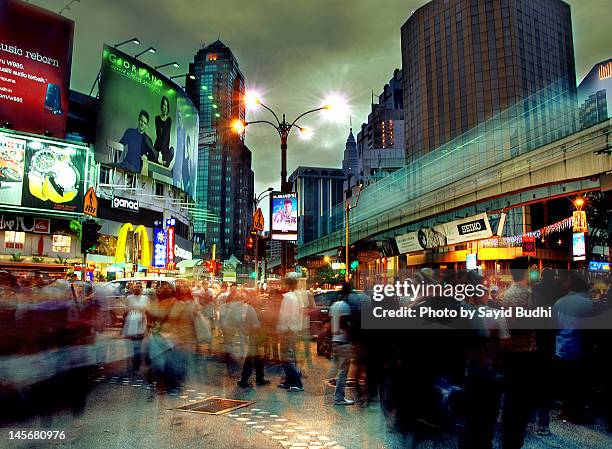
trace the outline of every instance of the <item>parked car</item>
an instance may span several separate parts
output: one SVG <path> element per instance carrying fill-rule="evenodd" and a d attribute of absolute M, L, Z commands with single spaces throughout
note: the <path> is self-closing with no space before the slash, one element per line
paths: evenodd
<path fill-rule="evenodd" d="M 329 309 L 331 305 L 337 297 L 340 292 L 337 290 L 329 290 L 325 291 L 315 292 L 313 296 L 315 304 L 315 308 L 310 311 L 310 331 L 313 338 L 317 338 L 317 337 L 325 325 L 325 324 L 329 322 Z"/>
<path fill-rule="evenodd" d="M 128 285 L 135 282 L 141 283 L 144 292 L 163 283 L 169 283 L 175 289 L 177 278 L 171 277 L 161 277 L 151 276 L 149 277 L 127 278 L 117 279 L 112 281 L 97 285 L 94 290 L 96 296 L 104 302 L 104 308 L 110 313 L 112 324 L 117 327 L 123 326 L 124 315 L 128 312 L 125 303 L 125 299 L 128 293 Z"/>

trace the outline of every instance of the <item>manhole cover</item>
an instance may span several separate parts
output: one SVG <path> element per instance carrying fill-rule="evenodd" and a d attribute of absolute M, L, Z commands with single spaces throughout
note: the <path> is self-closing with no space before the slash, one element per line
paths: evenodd
<path fill-rule="evenodd" d="M 175 410 L 187 412 L 218 415 L 240 408 L 245 407 L 254 403 L 254 401 L 248 401 L 231 399 L 219 397 L 211 397 L 198 402 L 188 404 L 175 408 Z"/>

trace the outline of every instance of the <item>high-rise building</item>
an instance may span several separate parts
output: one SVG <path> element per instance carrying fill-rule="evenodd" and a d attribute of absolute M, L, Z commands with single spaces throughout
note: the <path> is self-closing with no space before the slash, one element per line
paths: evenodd
<path fill-rule="evenodd" d="M 298 167 L 289 178 L 298 197 L 298 245 L 304 244 L 321 237 L 337 229 L 339 223 L 333 223 L 337 216 L 332 215 L 332 208 L 343 201 L 343 184 L 346 178 L 344 171 L 338 168 L 316 167 Z"/>
<path fill-rule="evenodd" d="M 357 184 L 359 176 L 357 145 L 351 127 L 348 135 L 343 156 L 342 167 L 346 177 L 343 186 L 343 191 L 347 191 L 351 186 Z"/>
<path fill-rule="evenodd" d="M 198 174 L 196 194 L 196 201 L 198 209 L 218 216 L 221 222 L 207 221 L 197 215 L 194 224 L 194 237 L 204 240 L 206 248 L 203 255 L 210 255 L 214 243 L 218 258 L 227 258 L 232 254 L 240 258 L 246 253 L 246 236 L 251 225 L 254 188 L 254 176 L 251 166 L 251 153 L 244 143 L 243 138 L 231 132 L 230 123 L 236 119 L 245 120 L 244 94 L 245 90 L 244 77 L 240 71 L 238 63 L 231 50 L 219 40 L 198 51 L 189 67 L 189 76 L 186 83 L 186 90 L 200 113 L 200 125 L 198 151 Z"/>
<path fill-rule="evenodd" d="M 575 69 L 570 6 L 561 0 L 496 0 L 488 1 L 462 0 L 434 0 L 415 11 L 402 27 L 401 31 L 404 95 L 404 102 L 410 106 L 410 112 L 406 114 L 405 133 L 408 159 L 412 161 L 460 135 L 511 106 L 537 93 L 543 93 L 529 107 L 539 108 L 538 104 L 550 104 L 553 97 L 563 97 L 565 102 L 575 102 Z M 542 119 L 533 114 L 533 123 L 525 123 L 526 135 L 530 139 L 530 131 L 541 125 Z M 570 107 L 574 105 L 562 104 L 554 107 Z"/>
<path fill-rule="evenodd" d="M 578 87 L 577 94 L 579 109 L 579 123 L 582 128 L 589 127 L 606 119 L 610 116 L 611 109 L 608 105 L 608 99 L 612 98 L 612 58 L 597 64 L 592 68 L 580 83 Z"/>
<path fill-rule="evenodd" d="M 406 149 L 404 137 L 404 111 L 402 73 L 401 69 L 395 69 L 392 77 L 384 87 L 382 93 L 377 97 L 379 102 L 375 103 L 373 98 L 370 112 L 367 123 L 361 124 L 361 131 L 357 134 L 356 149 L 357 163 L 356 174 L 350 182 L 350 187 L 356 186 L 360 183 L 367 186 L 405 165 L 406 161 Z"/>

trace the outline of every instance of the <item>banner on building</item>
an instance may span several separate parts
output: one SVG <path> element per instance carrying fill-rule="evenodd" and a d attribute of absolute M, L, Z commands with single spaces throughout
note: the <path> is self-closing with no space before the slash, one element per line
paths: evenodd
<path fill-rule="evenodd" d="M 199 124 L 198 114 L 194 105 L 181 88 L 162 74 L 139 60 L 110 46 L 104 45 L 100 83 L 100 102 L 96 137 L 95 154 L 96 161 L 104 164 L 115 165 L 120 168 L 173 185 L 195 197 L 196 170 Z"/>
<path fill-rule="evenodd" d="M 54 140 L 0 131 L 0 204 L 4 204 L 39 209 L 69 212 L 83 211 L 83 186 L 86 152 L 86 147 Z"/>
<path fill-rule="evenodd" d="M 493 235 L 486 212 L 478 215 L 473 216 L 430 227 L 422 227 L 417 231 L 401 235 L 395 238 L 399 252 L 403 254 L 430 248 L 434 248 L 466 242 L 490 237 Z"/>
<path fill-rule="evenodd" d="M 58 138 L 64 138 L 66 130 L 71 69 L 74 21 L 21 0 L 0 0 L 0 123 L 7 121 L 17 130 L 39 134 L 47 132 Z"/>

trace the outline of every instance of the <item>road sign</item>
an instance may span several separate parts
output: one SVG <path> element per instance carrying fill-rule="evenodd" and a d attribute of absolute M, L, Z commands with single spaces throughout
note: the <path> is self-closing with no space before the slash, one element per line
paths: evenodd
<path fill-rule="evenodd" d="M 253 229 L 256 231 L 263 231 L 264 229 L 264 217 L 261 208 L 258 208 L 254 214 L 253 217 Z"/>
<path fill-rule="evenodd" d="M 84 205 L 83 214 L 89 215 L 93 217 L 97 217 L 98 204 L 98 200 L 93 187 L 90 187 L 86 193 L 84 197 Z"/>
<path fill-rule="evenodd" d="M 535 257 L 536 255 L 536 251 L 535 236 L 523 236 L 522 239 L 522 255 L 524 256 L 528 256 Z"/>

